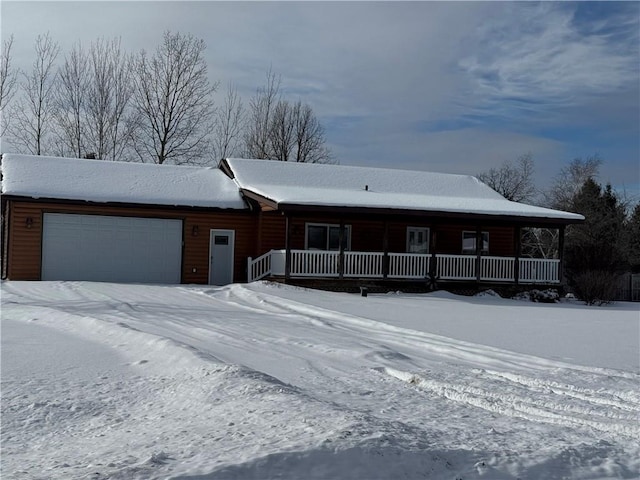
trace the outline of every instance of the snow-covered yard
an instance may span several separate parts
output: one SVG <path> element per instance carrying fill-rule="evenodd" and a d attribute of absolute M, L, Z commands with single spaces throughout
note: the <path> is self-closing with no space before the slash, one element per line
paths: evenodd
<path fill-rule="evenodd" d="M 129 479 L 133 478 L 268 479 L 575 479 L 638 478 L 640 465 L 639 305 L 622 303 L 602 308 L 587 308 L 576 303 L 538 304 L 484 297 L 457 297 L 449 294 L 360 296 L 313 291 L 263 283 L 222 287 L 122 285 L 79 282 L 6 282 L 2 284 L 2 479 Z"/>

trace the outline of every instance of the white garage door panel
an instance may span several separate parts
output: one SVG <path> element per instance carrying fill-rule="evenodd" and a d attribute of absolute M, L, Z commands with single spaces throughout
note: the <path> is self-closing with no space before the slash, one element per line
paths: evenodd
<path fill-rule="evenodd" d="M 182 244 L 182 220 L 166 219 L 64 214 L 44 214 L 42 262 L 42 280 L 78 280 L 151 283 L 180 283 Z"/>

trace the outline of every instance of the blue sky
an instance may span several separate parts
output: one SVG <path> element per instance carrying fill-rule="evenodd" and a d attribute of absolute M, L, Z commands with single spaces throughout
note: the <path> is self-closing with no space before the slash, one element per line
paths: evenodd
<path fill-rule="evenodd" d="M 12 2 L 4 0 L 0 4 L 2 39 L 14 33 L 14 59 L 26 69 L 31 62 L 34 36 L 49 31 L 65 52 L 77 40 L 88 43 L 99 37 L 120 37 L 128 50 L 154 49 L 165 30 L 189 32 L 206 41 L 211 80 L 235 83 L 246 101 L 262 83 L 269 68 L 282 76 L 282 88 L 287 97 L 310 103 L 325 126 L 328 143 L 339 163 L 475 174 L 531 151 L 534 157 L 538 184 L 543 188 L 565 163 L 575 157 L 597 154 L 604 160 L 600 180 L 633 194 L 640 194 L 640 3 L 634 2 L 254 2 Z"/>

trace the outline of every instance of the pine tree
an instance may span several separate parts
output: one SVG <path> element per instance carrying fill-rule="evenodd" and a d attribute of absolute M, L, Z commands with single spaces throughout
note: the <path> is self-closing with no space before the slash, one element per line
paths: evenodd
<path fill-rule="evenodd" d="M 629 264 L 632 272 L 636 273 L 640 273 L 640 203 L 638 203 L 625 224 L 624 245 L 626 251 Z"/>
<path fill-rule="evenodd" d="M 585 223 L 571 227 L 568 231 L 565 252 L 565 264 L 569 284 L 575 289 L 577 296 L 589 304 L 598 304 L 607 303 L 613 299 L 617 285 L 617 277 L 627 266 L 624 238 L 625 213 L 624 208 L 611 186 L 607 185 L 604 189 L 590 177 L 572 199 L 572 210 L 585 216 Z"/>

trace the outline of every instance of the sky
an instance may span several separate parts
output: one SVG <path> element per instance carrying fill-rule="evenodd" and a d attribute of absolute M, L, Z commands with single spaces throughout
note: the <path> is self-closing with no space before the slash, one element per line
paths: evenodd
<path fill-rule="evenodd" d="M 310 103 L 325 128 L 327 143 L 338 163 L 476 175 L 529 152 L 534 156 L 537 186 L 544 188 L 572 158 L 598 155 L 604 160 L 599 181 L 612 183 L 615 188 L 640 197 L 640 2 L 254 2 L 124 1 L 42 2 L 1 0 L 1 39 L 14 35 L 14 60 L 26 70 L 33 60 L 33 45 L 36 35 L 49 32 L 66 53 L 77 40 L 87 45 L 100 37 L 119 37 L 128 51 L 154 50 L 166 30 L 190 33 L 207 43 L 206 55 L 211 81 L 220 81 L 220 101 L 229 82 L 234 84 L 246 102 L 264 82 L 269 69 L 281 76 L 284 97 Z"/>

